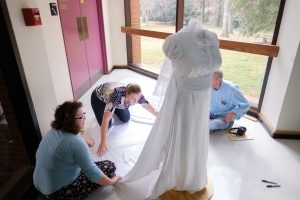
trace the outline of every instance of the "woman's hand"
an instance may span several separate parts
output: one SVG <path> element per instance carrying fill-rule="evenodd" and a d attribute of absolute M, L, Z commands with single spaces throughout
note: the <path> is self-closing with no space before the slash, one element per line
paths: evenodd
<path fill-rule="evenodd" d="M 89 147 L 91 148 L 95 145 L 95 141 L 92 139 L 90 140 L 88 140 L 86 141 Z"/>
<path fill-rule="evenodd" d="M 98 181 L 97 182 L 98 184 L 103 185 L 111 185 L 116 183 L 123 178 L 120 176 L 115 176 L 111 178 L 110 178 L 105 175 Z"/>
<path fill-rule="evenodd" d="M 154 107 L 150 104 L 146 104 L 144 107 L 145 109 L 157 117 L 159 113 L 160 112 L 156 111 Z"/>
<path fill-rule="evenodd" d="M 112 184 L 114 184 L 118 182 L 118 181 L 123 179 L 122 178 L 121 176 L 113 176 L 115 177 L 111 178 L 112 182 Z"/>
<path fill-rule="evenodd" d="M 97 154 L 99 156 L 105 155 L 104 154 L 107 150 L 107 143 L 105 142 L 101 142 L 98 149 Z"/>

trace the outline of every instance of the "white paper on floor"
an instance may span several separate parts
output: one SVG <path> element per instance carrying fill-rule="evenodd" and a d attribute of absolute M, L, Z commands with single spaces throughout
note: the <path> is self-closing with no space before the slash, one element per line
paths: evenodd
<path fill-rule="evenodd" d="M 109 160 L 115 163 L 117 168 L 116 173 L 118 175 L 124 176 L 133 166 L 137 160 L 150 132 L 150 131 L 155 120 L 155 116 L 154 116 L 146 110 L 140 105 L 134 105 L 129 108 L 131 115 L 131 120 L 127 123 L 123 123 L 119 120 L 117 116 L 113 115 L 113 126 L 109 131 L 107 139 L 108 145 L 108 150 L 103 156 L 99 157 L 96 153 L 100 143 L 100 127 L 97 122 L 95 117 L 88 116 L 88 112 L 93 114 L 92 110 L 86 107 L 85 109 L 87 114 L 86 131 L 95 141 L 95 145 L 91 150 L 93 157 L 95 161 L 105 160 Z M 102 187 L 97 190 L 94 194 L 90 195 L 89 199 L 118 199 L 115 195 L 113 191 L 113 187 Z"/>
<path fill-rule="evenodd" d="M 102 76 L 79 100 L 84 103 L 84 109 L 86 113 L 85 128 L 85 132 L 94 139 L 95 143 L 94 147 L 91 150 L 94 161 L 106 160 L 110 160 L 115 163 L 117 168 L 116 173 L 119 175 L 124 176 L 133 166 L 137 160 L 149 134 L 156 117 L 151 114 L 140 105 L 134 105 L 129 108 L 131 116 L 129 123 L 122 123 L 117 116 L 113 115 L 113 126 L 109 131 L 107 139 L 108 145 L 108 150 L 103 157 L 99 157 L 96 153 L 100 143 L 100 127 L 91 108 L 90 99 L 92 92 L 97 86 L 105 82 L 115 81 L 119 81 L 123 83 L 136 83 L 140 84 L 143 94 L 150 103 L 153 104 L 152 95 L 156 80 L 142 76 L 131 71 L 125 70 L 114 70 L 111 74 Z M 111 200 L 118 200 L 113 186 L 105 186 L 98 189 L 87 198 L 90 200 L 96 199 Z"/>

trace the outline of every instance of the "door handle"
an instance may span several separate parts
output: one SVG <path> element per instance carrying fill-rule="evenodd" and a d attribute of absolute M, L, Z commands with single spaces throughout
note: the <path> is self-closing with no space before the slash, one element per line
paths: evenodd
<path fill-rule="evenodd" d="M 76 18 L 77 24 L 77 28 L 80 42 L 81 41 L 89 38 L 88 27 L 87 21 L 87 17 L 78 17 Z"/>
<path fill-rule="evenodd" d="M 87 21 L 87 17 L 82 17 L 82 22 L 84 29 L 83 27 L 84 31 L 85 39 L 88 39 L 89 38 L 88 25 Z"/>

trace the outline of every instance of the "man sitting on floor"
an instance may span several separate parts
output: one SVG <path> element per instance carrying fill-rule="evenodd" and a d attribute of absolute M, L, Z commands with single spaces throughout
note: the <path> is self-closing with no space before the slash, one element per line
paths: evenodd
<path fill-rule="evenodd" d="M 218 70 L 213 74 L 211 82 L 211 88 L 212 86 L 211 92 L 210 115 L 210 129 L 211 131 L 228 129 L 232 127 L 234 123 L 234 120 L 239 119 L 247 112 L 250 107 L 249 102 L 245 98 L 237 86 L 228 81 L 223 80 L 223 75 L 222 71 Z"/>

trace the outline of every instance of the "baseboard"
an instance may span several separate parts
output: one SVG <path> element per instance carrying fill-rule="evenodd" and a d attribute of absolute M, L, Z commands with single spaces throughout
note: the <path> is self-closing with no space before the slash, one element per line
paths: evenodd
<path fill-rule="evenodd" d="M 111 68 L 114 69 L 128 69 L 128 65 L 115 65 Z"/>
<path fill-rule="evenodd" d="M 88 81 L 84 81 L 86 82 L 80 86 L 75 92 L 74 90 L 74 96 L 75 100 L 77 100 L 87 92 L 91 85 L 90 83 L 90 79 L 86 80 Z"/>
<path fill-rule="evenodd" d="M 300 131 L 296 131 L 280 130 L 275 130 L 273 127 L 266 118 L 263 114 L 259 113 L 258 114 L 258 118 L 261 123 L 263 126 L 267 131 L 270 135 L 272 137 L 278 139 L 300 139 Z"/>
<path fill-rule="evenodd" d="M 91 86 L 92 86 L 100 79 L 103 74 L 103 72 L 104 71 L 100 70 L 98 71 L 91 77 L 90 78 Z"/>
<path fill-rule="evenodd" d="M 128 65 L 115 65 L 113 66 L 113 70 L 116 69 L 128 69 L 141 74 L 146 76 L 157 80 L 158 76 L 159 75 L 153 72 L 151 72 L 142 68 L 141 68 L 138 66 L 132 65 L 134 66 Z"/>
<path fill-rule="evenodd" d="M 300 138 L 300 131 L 293 131 L 279 130 L 275 130 L 273 134 L 273 138 L 286 139 L 295 139 L 299 140 Z"/>
<path fill-rule="evenodd" d="M 253 117 L 258 118 L 258 116 L 259 112 L 258 112 L 257 108 L 251 106 L 249 110 L 248 109 L 247 114 Z"/>

